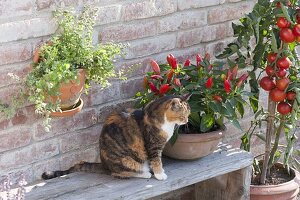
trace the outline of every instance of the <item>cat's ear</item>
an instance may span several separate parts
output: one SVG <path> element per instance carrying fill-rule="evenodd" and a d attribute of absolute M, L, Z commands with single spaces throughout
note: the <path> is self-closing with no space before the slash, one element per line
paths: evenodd
<path fill-rule="evenodd" d="M 185 94 L 181 96 L 181 99 L 184 101 L 188 101 L 192 95 L 192 93 L 187 93 L 189 94 Z"/>

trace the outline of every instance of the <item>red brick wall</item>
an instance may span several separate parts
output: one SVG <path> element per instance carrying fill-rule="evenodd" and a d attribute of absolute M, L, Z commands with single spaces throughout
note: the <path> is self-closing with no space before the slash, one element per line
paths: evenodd
<path fill-rule="evenodd" d="M 128 80 L 124 82 L 114 80 L 112 86 L 102 91 L 99 86 L 92 87 L 89 96 L 84 96 L 84 109 L 78 114 L 71 118 L 53 119 L 51 131 L 47 133 L 43 129 L 40 118 L 34 114 L 33 106 L 28 104 L 24 106 L 14 118 L 0 121 L 0 176 L 9 173 L 17 174 L 24 171 L 29 182 L 33 181 L 40 177 L 41 173 L 46 170 L 52 170 L 65 169 L 82 160 L 93 161 L 99 161 L 99 156 L 97 140 L 104 119 L 111 110 L 132 105 L 131 97 L 141 88 L 142 74 L 149 69 L 149 57 L 164 62 L 167 54 L 171 53 L 184 59 L 193 56 L 197 53 L 203 54 L 207 51 L 215 55 L 221 51 L 225 44 L 232 41 L 231 21 L 237 19 L 252 8 L 254 1 L 228 0 L 102 0 L 0 0 L 0 95 L 2 100 L 8 100 L 11 93 L 18 90 L 5 74 L 12 72 L 23 77 L 28 72 L 33 52 L 37 45 L 47 39 L 55 32 L 56 26 L 51 17 L 51 11 L 58 7 L 80 7 L 84 4 L 92 4 L 100 9 L 94 36 L 95 43 L 109 41 L 126 42 L 130 44 L 126 56 L 123 60 L 119 60 L 117 64 L 124 67 L 134 64 L 142 64 L 140 68 L 134 70 L 128 76 Z M 232 127 L 225 140 L 233 142 L 238 147 L 240 133 Z M 246 127 L 249 119 L 245 120 Z"/>

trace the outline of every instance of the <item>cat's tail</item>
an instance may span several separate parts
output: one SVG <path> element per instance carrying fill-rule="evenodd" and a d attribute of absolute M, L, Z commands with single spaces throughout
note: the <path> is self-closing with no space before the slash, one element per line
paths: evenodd
<path fill-rule="evenodd" d="M 58 177 L 69 174 L 75 172 L 86 172 L 103 174 L 108 174 L 107 170 L 106 170 L 102 164 L 103 163 L 95 163 L 83 162 L 79 162 L 81 163 L 77 164 L 70 168 L 66 170 L 60 171 L 51 171 L 45 172 L 42 174 L 42 178 L 45 180 L 46 180 Z"/>

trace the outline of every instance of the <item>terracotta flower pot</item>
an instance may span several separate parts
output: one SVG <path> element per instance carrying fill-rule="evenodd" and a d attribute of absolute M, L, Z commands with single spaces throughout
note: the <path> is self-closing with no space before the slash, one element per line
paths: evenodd
<path fill-rule="evenodd" d="M 63 83 L 58 91 L 62 94 L 58 96 L 51 96 L 51 101 L 55 101 L 54 102 L 59 98 L 61 101 L 60 105 L 62 110 L 73 109 L 73 108 L 79 101 L 81 94 L 83 93 L 86 76 L 85 78 L 85 70 L 81 69 L 79 69 L 78 72 L 79 84 L 78 82 L 74 80 L 70 81 L 67 83 Z"/>
<path fill-rule="evenodd" d="M 83 100 L 81 99 L 80 98 L 77 104 L 76 104 L 74 108 L 65 110 L 62 110 L 62 112 L 51 112 L 50 115 L 52 117 L 65 117 L 72 116 L 81 111 L 81 110 L 83 106 Z"/>
<path fill-rule="evenodd" d="M 251 185 L 250 188 L 250 200 L 297 200 L 297 194 L 299 193 L 299 189 L 300 177 L 299 172 L 296 171 L 292 169 L 292 174 L 294 175 L 294 179 L 285 183 L 280 184 L 276 185 Z M 281 166 L 283 165 L 278 163 L 275 165 Z"/>
<path fill-rule="evenodd" d="M 214 151 L 217 147 L 219 143 L 222 139 L 224 130 L 219 130 L 207 133 L 195 134 L 179 134 L 177 139 L 174 145 L 173 145 L 168 142 L 165 147 L 163 151 L 163 154 L 169 157 L 177 159 L 186 160 L 191 160 L 200 158 L 206 156 Z"/>

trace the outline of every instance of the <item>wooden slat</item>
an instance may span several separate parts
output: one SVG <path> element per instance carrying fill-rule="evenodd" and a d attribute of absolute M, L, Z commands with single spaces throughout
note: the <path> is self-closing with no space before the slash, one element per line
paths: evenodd
<path fill-rule="evenodd" d="M 153 178 L 149 179 L 143 179 L 133 178 L 126 180 L 120 180 L 104 174 L 78 173 L 74 173 L 67 176 L 46 181 L 44 186 L 34 188 L 33 190 L 26 194 L 26 198 L 29 200 L 51 200 L 49 199 L 64 200 L 70 199 L 74 200 L 95 199 L 111 200 L 112 199 L 126 199 L 130 200 L 139 199 L 145 199 L 156 196 L 181 188 L 215 177 L 235 171 L 248 167 L 252 164 L 252 157 L 250 154 L 239 149 L 227 149 L 223 146 L 212 154 L 199 160 L 191 161 L 179 161 L 165 158 L 163 161 L 165 171 L 168 176 L 168 179 L 164 181 L 159 181 Z"/>

